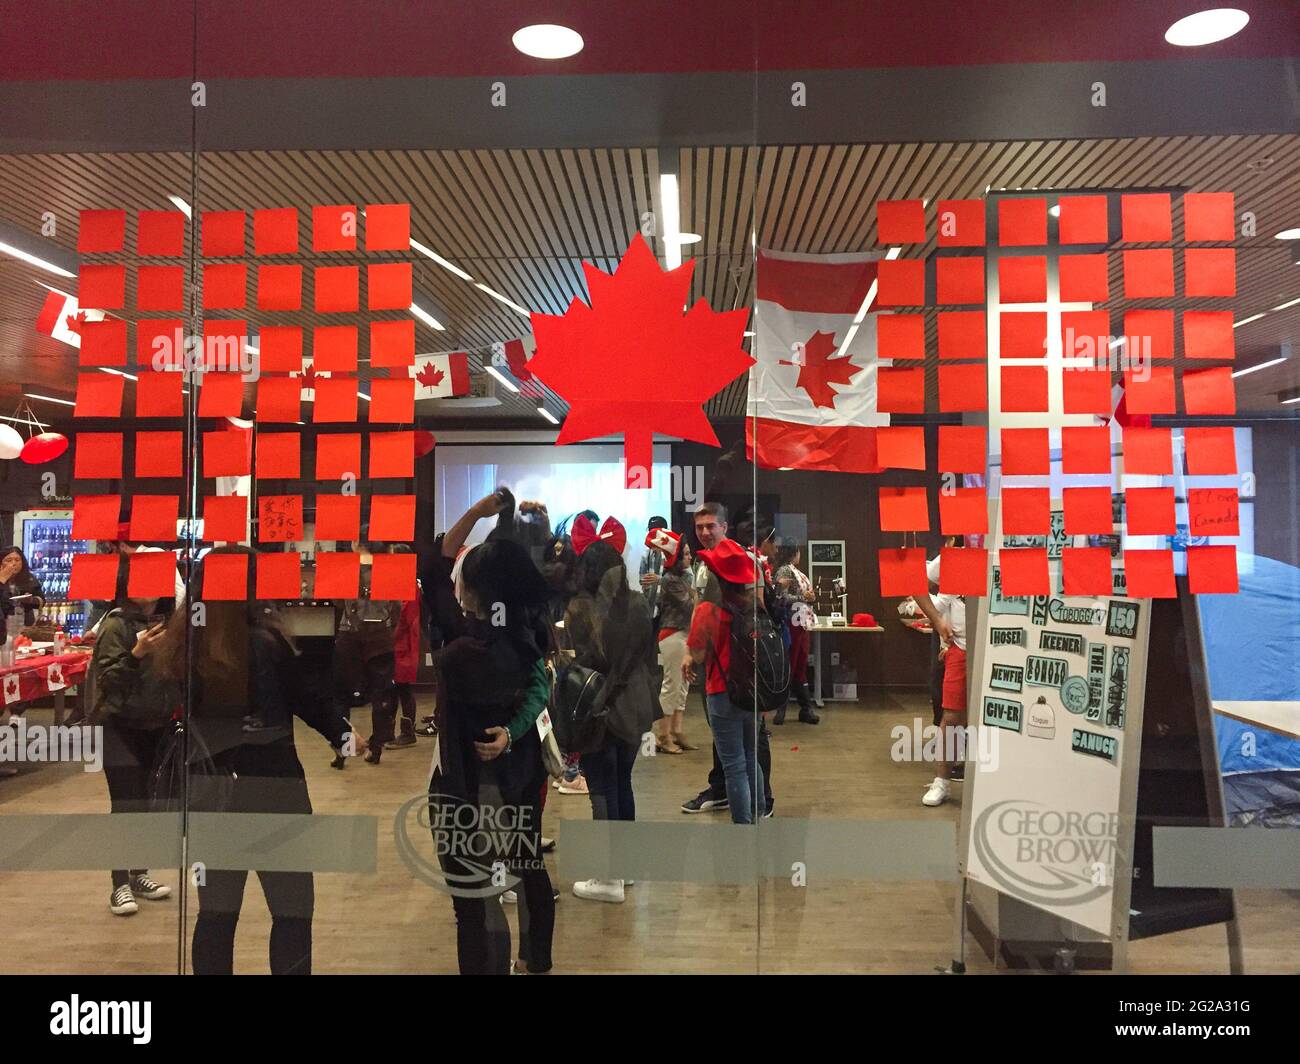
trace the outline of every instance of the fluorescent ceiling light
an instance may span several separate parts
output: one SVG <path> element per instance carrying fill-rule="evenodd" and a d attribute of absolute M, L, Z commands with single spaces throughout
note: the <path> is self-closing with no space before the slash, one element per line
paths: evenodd
<path fill-rule="evenodd" d="M 555 24 L 536 24 L 521 28 L 512 35 L 512 42 L 515 48 L 524 54 L 535 58 L 551 60 L 569 58 L 582 50 L 584 43 L 582 36 L 573 29 Z"/>
<path fill-rule="evenodd" d="M 1279 311 L 1300 304 L 1300 297 L 1297 297 L 1273 308 L 1270 308 L 1274 311 Z"/>
<path fill-rule="evenodd" d="M 526 317 L 531 317 L 531 313 L 525 308 L 507 298 L 484 284 L 475 282 L 475 287 L 483 291 L 488 295 Z"/>
<path fill-rule="evenodd" d="M 410 247 L 466 281 L 473 281 L 472 276 L 415 239 L 410 239 Z"/>
<path fill-rule="evenodd" d="M 494 377 L 499 382 L 512 392 L 518 392 L 518 387 L 493 366 L 489 364 L 484 367 L 488 373 Z"/>
<path fill-rule="evenodd" d="M 1287 357 L 1283 356 L 1233 372 L 1231 376 L 1236 378 L 1256 372 L 1287 361 Z"/>
<path fill-rule="evenodd" d="M 1262 312 L 1233 323 L 1233 329 L 1260 319 L 1266 315 Z"/>
<path fill-rule="evenodd" d="M 5 243 L 0 243 L 0 253 L 6 254 L 51 273 L 64 277 L 73 278 L 75 274 L 38 257 Z"/>
<path fill-rule="evenodd" d="M 35 282 L 39 286 L 64 297 L 67 299 L 75 299 L 76 297 L 71 294 L 47 284 L 37 279 Z"/>
<path fill-rule="evenodd" d="M 560 422 L 546 407 L 542 406 L 538 408 L 538 412 L 549 421 L 553 424 L 558 425 Z"/>
<path fill-rule="evenodd" d="M 748 337 L 752 337 L 756 335 L 754 331 L 745 331 L 742 336 Z"/>
<path fill-rule="evenodd" d="M 678 236 L 678 243 L 684 245 L 697 243 L 702 240 L 702 236 L 698 234 L 685 232 L 681 232 Z"/>
<path fill-rule="evenodd" d="M 1059 217 L 1061 212 L 1060 206 L 1059 205 L 1054 205 L 1048 209 L 1048 214 L 1054 217 Z"/>
<path fill-rule="evenodd" d="M 359 398 L 368 402 L 371 401 L 371 397 L 369 394 L 358 391 L 358 396 Z"/>
<path fill-rule="evenodd" d="M 680 222 L 680 210 L 677 174 L 666 173 L 660 175 L 660 189 L 661 209 L 663 216 L 662 232 L 664 244 L 665 266 L 670 270 L 675 269 L 682 264 Z"/>
<path fill-rule="evenodd" d="M 1245 11 L 1233 8 L 1215 8 L 1191 14 L 1175 22 L 1165 33 L 1165 40 L 1171 44 L 1183 47 L 1196 47 L 1219 42 L 1235 35 L 1247 25 L 1250 17 Z"/>
<path fill-rule="evenodd" d="M 413 303 L 412 303 L 409 309 L 410 313 L 426 324 L 430 327 L 438 331 L 444 331 L 445 327 L 424 309 Z"/>
<path fill-rule="evenodd" d="M 1275 239 L 1286 240 L 1291 240 L 1300 239 L 1300 227 L 1294 227 L 1281 231 L 1275 235 Z"/>
<path fill-rule="evenodd" d="M 192 211 L 189 204 L 185 200 L 178 196 L 169 194 L 168 198 L 172 204 L 176 206 L 185 216 L 188 219 L 192 219 Z"/>
<path fill-rule="evenodd" d="M 856 332 L 856 327 L 864 320 L 870 306 L 877 292 L 877 281 L 873 280 L 855 317 L 853 323 L 854 327 L 850 331 L 840 349 L 841 354 L 846 348 Z M 902 251 L 901 247 L 895 246 L 888 250 L 885 257 L 888 261 L 898 259 Z"/>
<path fill-rule="evenodd" d="M 31 399 L 36 399 L 67 406 L 76 406 L 75 402 L 64 399 L 53 397 L 35 393 L 24 393 L 25 397 Z"/>
<path fill-rule="evenodd" d="M 1286 405 L 1295 403 L 1300 402 L 1300 396 L 1295 397 L 1281 401 L 1281 405 Z"/>
<path fill-rule="evenodd" d="M 107 373 L 123 377 L 132 381 L 136 381 L 139 379 L 136 376 L 119 370 L 105 367 L 100 367 L 101 371 Z"/>

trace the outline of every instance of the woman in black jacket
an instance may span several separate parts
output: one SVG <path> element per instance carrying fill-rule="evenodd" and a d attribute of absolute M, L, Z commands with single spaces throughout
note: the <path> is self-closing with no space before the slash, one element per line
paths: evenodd
<path fill-rule="evenodd" d="M 44 603 L 42 583 L 29 568 L 25 555 L 18 546 L 12 546 L 0 551 L 0 583 L 4 584 L 13 607 L 21 607 L 24 625 L 32 626 Z M 28 596 L 14 600 L 16 596 Z"/>

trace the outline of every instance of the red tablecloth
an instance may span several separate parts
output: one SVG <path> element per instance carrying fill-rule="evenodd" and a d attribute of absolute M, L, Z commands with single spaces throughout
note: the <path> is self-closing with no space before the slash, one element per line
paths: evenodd
<path fill-rule="evenodd" d="M 89 653 L 68 653 L 61 655 L 43 655 L 24 659 L 10 666 L 0 668 L 0 687 L 4 705 L 30 702 L 75 685 L 84 680 L 91 658 Z"/>

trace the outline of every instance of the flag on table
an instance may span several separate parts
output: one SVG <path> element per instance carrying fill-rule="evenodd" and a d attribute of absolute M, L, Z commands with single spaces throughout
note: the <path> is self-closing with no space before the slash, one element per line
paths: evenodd
<path fill-rule="evenodd" d="M 758 251 L 754 355 L 756 363 L 750 371 L 749 414 L 746 423 L 748 453 L 760 466 L 877 473 L 876 427 L 889 424 L 889 417 L 877 411 L 876 316 L 870 313 L 876 292 L 876 256 L 867 254 L 812 255 Z"/>
<path fill-rule="evenodd" d="M 450 352 L 449 353 L 417 354 L 407 373 L 416 380 L 416 400 L 443 398 L 466 395 L 470 390 L 470 379 L 467 352 Z"/>
<path fill-rule="evenodd" d="M 21 690 L 19 676 L 17 673 L 10 673 L 4 677 L 3 688 L 4 703 L 7 705 L 17 702 L 21 700 Z"/>
<path fill-rule="evenodd" d="M 50 290 L 36 322 L 36 331 L 78 348 L 81 344 L 80 327 L 84 322 L 104 320 L 105 314 L 100 310 L 79 310 L 76 297 Z"/>

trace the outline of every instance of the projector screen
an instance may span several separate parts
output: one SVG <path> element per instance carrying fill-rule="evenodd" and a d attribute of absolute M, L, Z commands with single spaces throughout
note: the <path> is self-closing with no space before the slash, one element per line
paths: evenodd
<path fill-rule="evenodd" d="M 657 514 L 671 521 L 671 490 L 670 447 L 666 444 L 654 445 L 651 489 L 625 489 L 622 446 L 618 444 L 579 444 L 560 447 L 546 444 L 438 445 L 435 451 L 435 529 L 442 533 L 474 502 L 503 485 L 510 488 L 518 501 L 533 500 L 546 503 L 552 527 L 586 508 L 595 511 L 602 520 L 613 515 L 627 530 L 627 548 L 623 554 L 632 586 L 636 586 L 648 519 Z M 479 522 L 467 541 L 472 545 L 481 542 L 495 525 L 487 520 Z"/>

